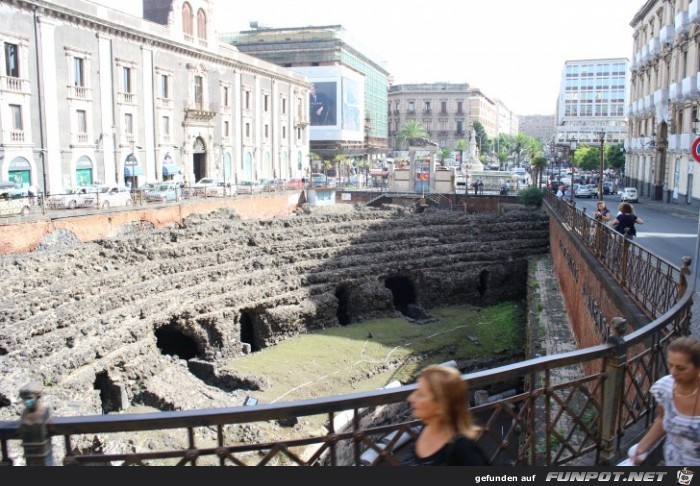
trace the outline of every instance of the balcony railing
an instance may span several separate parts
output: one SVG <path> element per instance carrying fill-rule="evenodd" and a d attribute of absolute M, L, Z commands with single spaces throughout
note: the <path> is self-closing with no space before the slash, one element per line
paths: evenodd
<path fill-rule="evenodd" d="M 120 92 L 118 94 L 119 103 L 126 104 L 135 104 L 136 102 L 136 96 L 134 93 Z"/>
<path fill-rule="evenodd" d="M 91 89 L 83 86 L 69 85 L 69 97 L 75 99 L 88 100 L 92 100 Z"/>
<path fill-rule="evenodd" d="M 12 143 L 24 143 L 25 141 L 25 131 L 21 130 L 10 130 L 9 133 L 9 142 Z"/>
<path fill-rule="evenodd" d="M 8 76 L 0 76 L 0 90 L 18 93 L 23 93 L 27 94 L 30 93 L 30 83 L 28 79 L 26 79 Z"/>

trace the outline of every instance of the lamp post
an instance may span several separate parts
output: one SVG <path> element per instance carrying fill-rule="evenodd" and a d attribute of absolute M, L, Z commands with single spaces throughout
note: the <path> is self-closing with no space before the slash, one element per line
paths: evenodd
<path fill-rule="evenodd" d="M 603 189 L 604 165 L 604 144 L 606 132 L 602 130 L 596 133 L 600 143 L 600 158 L 599 175 L 598 190 L 599 198 L 603 200 Z"/>
<path fill-rule="evenodd" d="M 574 187 L 575 153 L 577 146 L 577 141 L 576 136 L 572 134 L 569 141 L 570 154 L 571 176 L 570 199 L 572 203 L 574 200 Z"/>

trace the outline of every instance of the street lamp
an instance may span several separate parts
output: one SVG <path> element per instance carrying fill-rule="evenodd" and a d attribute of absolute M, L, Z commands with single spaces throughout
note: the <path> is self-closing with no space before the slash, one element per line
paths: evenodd
<path fill-rule="evenodd" d="M 602 131 L 596 132 L 600 143 L 600 163 L 599 172 L 598 193 L 601 200 L 603 199 L 603 187 L 604 165 L 604 144 L 606 133 L 603 129 Z"/>
<path fill-rule="evenodd" d="M 572 134 L 569 140 L 570 155 L 571 175 L 570 200 L 572 203 L 574 199 L 574 176 L 575 164 L 574 166 L 575 158 L 575 153 L 577 146 L 577 141 L 576 136 Z"/>

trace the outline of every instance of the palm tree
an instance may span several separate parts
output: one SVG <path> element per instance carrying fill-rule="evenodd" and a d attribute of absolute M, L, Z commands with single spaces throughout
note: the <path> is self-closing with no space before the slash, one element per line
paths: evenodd
<path fill-rule="evenodd" d="M 398 132 L 396 140 L 398 148 L 408 149 L 409 144 L 408 143 L 410 138 L 427 138 L 428 135 L 423 125 L 419 122 L 415 120 L 409 120 Z"/>
<path fill-rule="evenodd" d="M 460 165 L 461 167 L 464 163 L 464 159 L 463 155 L 464 151 L 468 149 L 468 145 L 467 140 L 463 138 L 458 140 L 455 143 L 454 149 L 460 152 Z"/>
<path fill-rule="evenodd" d="M 445 160 L 451 158 L 452 152 L 450 149 L 445 147 L 441 149 L 438 153 L 438 155 L 443 166 L 445 166 Z"/>
<path fill-rule="evenodd" d="M 541 179 L 542 173 L 544 169 L 547 165 L 547 160 L 543 155 L 538 155 L 531 159 L 530 164 L 533 172 L 535 176 L 536 183 L 536 187 L 541 188 Z"/>

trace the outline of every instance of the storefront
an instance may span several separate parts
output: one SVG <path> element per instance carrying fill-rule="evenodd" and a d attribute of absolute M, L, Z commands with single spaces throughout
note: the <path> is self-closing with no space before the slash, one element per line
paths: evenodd
<path fill-rule="evenodd" d="M 19 187 L 29 187 L 31 184 L 31 165 L 24 157 L 17 157 L 10 163 L 8 173 L 8 181 L 13 182 Z"/>

